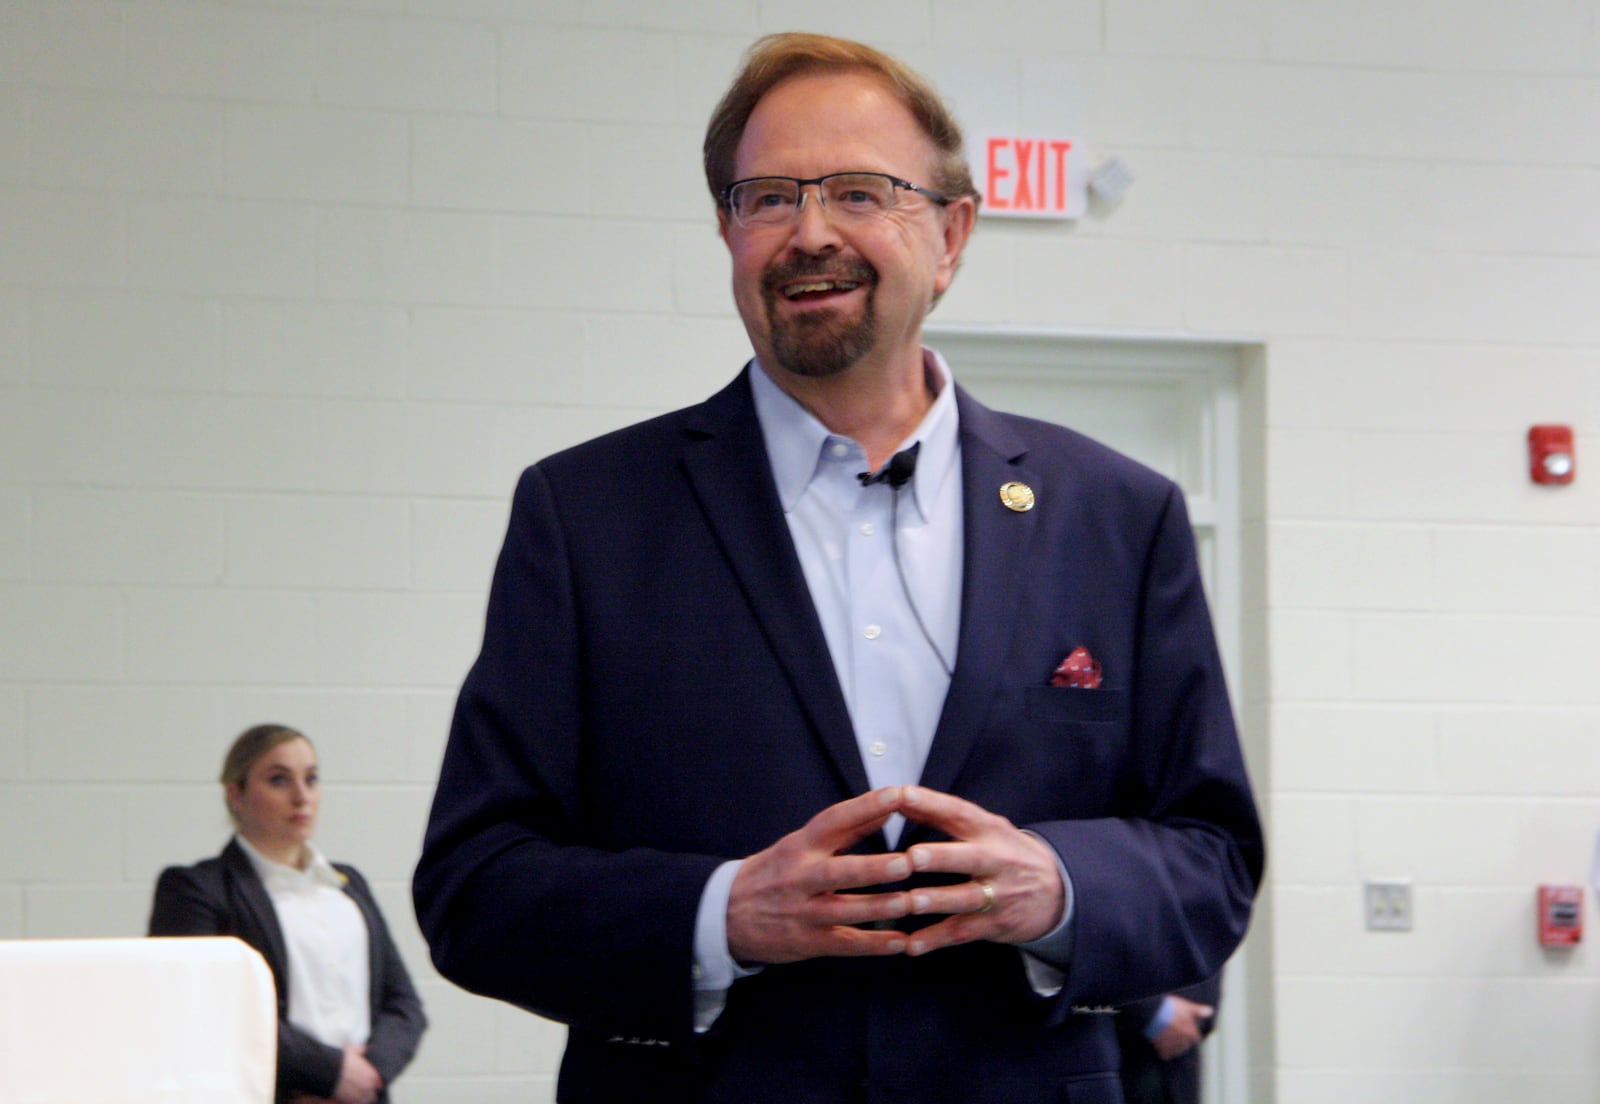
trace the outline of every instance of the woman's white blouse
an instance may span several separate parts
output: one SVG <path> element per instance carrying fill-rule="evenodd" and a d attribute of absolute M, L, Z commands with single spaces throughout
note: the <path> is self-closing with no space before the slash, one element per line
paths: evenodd
<path fill-rule="evenodd" d="M 304 870 L 269 861 L 241 838 L 240 843 L 262 881 L 275 908 L 287 949 L 288 1020 L 295 1026 L 330 1046 L 365 1045 L 371 1031 L 369 938 L 365 921 L 358 906 L 343 889 L 345 878 L 313 847 L 311 861 Z"/>

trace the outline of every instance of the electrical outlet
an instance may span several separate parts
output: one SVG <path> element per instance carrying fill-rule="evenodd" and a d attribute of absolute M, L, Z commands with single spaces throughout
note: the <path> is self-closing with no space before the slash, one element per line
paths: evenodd
<path fill-rule="evenodd" d="M 1373 931 L 1410 931 L 1413 926 L 1413 917 L 1411 884 L 1410 880 L 1391 880 L 1387 881 L 1369 881 L 1364 884 L 1366 928 Z"/>

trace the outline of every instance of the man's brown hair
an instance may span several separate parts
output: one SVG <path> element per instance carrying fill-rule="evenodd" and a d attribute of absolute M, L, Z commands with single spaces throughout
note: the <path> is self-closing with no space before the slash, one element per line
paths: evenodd
<path fill-rule="evenodd" d="M 823 72 L 860 71 L 876 75 L 888 82 L 911 112 L 937 151 L 936 178 L 925 184 L 949 198 L 978 197 L 963 150 L 963 139 L 960 127 L 931 84 L 911 68 L 870 46 L 844 39 L 808 33 L 778 33 L 757 40 L 746 54 L 744 66 L 710 118 L 703 148 L 706 179 L 713 197 L 720 205 L 722 190 L 733 183 L 737 148 L 748 120 L 760 100 L 779 83 L 796 75 Z"/>

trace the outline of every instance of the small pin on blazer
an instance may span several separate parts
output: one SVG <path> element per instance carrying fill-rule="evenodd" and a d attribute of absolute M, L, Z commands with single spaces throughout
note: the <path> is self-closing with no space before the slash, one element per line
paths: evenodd
<path fill-rule="evenodd" d="M 1014 481 L 1003 484 L 999 489 L 999 496 L 1005 507 L 1015 512 L 1026 512 L 1032 509 L 1036 500 L 1035 494 L 1031 487 L 1024 483 Z"/>

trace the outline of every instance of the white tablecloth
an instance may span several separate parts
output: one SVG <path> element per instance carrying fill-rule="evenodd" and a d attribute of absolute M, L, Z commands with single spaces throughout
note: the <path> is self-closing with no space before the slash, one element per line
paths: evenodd
<path fill-rule="evenodd" d="M 276 1061 L 276 1003 L 270 971 L 258 953 L 236 938 L 0 941 L 0 1104 L 272 1104 Z"/>

